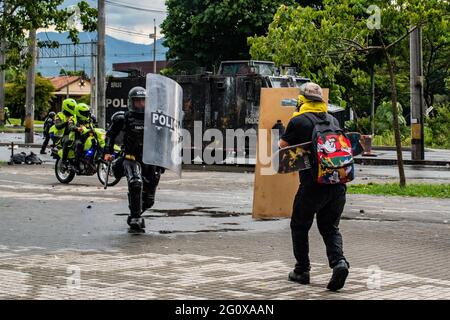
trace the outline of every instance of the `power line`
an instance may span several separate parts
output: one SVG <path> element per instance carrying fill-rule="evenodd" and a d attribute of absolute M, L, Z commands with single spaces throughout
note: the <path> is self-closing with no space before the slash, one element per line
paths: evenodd
<path fill-rule="evenodd" d="M 120 32 L 134 35 L 144 37 L 149 38 L 149 34 L 147 34 L 139 32 L 128 30 L 112 27 L 107 26 L 106 28 L 112 30 Z"/>
<path fill-rule="evenodd" d="M 107 4 L 119 7 L 132 9 L 140 11 L 143 11 L 157 13 L 162 13 L 166 14 L 167 12 L 166 10 L 149 8 L 132 6 L 132 5 L 124 3 L 117 2 L 108 0 L 104 0 Z"/>

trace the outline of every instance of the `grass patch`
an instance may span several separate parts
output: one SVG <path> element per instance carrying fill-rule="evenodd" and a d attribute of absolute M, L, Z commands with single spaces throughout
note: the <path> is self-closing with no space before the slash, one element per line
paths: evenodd
<path fill-rule="evenodd" d="M 422 197 L 445 198 L 450 198 L 450 184 L 407 184 L 406 188 L 402 188 L 397 184 L 383 184 L 370 183 L 364 184 L 348 185 L 348 193 L 353 194 L 370 194 L 375 195 L 398 196 Z"/>
<path fill-rule="evenodd" d="M 21 124 L 21 120 L 17 118 L 10 118 L 8 119 L 11 124 L 11 125 L 15 125 L 20 126 Z M 42 120 L 34 120 L 34 124 L 42 125 L 45 122 Z"/>
<path fill-rule="evenodd" d="M 23 127 L 8 127 L 0 126 L 0 132 L 9 133 L 25 133 L 25 128 Z M 43 133 L 43 127 L 34 127 L 34 132 Z"/>

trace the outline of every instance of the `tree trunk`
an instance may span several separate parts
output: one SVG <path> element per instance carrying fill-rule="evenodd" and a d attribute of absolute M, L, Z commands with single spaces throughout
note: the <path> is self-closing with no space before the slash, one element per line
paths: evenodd
<path fill-rule="evenodd" d="M 395 78 L 393 62 L 386 48 L 384 48 L 384 52 L 387 60 L 388 68 L 390 76 L 391 88 L 391 92 L 392 90 L 391 96 L 393 112 L 393 126 L 395 138 L 396 146 L 397 158 L 399 174 L 400 183 L 400 187 L 406 187 L 406 180 L 405 176 L 403 159 L 402 150 L 401 139 L 398 114 L 397 101 L 396 76 Z"/>

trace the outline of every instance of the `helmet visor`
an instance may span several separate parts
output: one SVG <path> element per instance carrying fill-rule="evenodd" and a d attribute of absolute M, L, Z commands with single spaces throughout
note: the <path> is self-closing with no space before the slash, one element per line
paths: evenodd
<path fill-rule="evenodd" d="M 131 100 L 130 111 L 134 112 L 143 113 L 144 113 L 145 109 L 145 97 L 131 97 Z"/>
<path fill-rule="evenodd" d="M 80 117 L 84 120 L 85 120 L 90 117 L 90 110 L 80 110 L 79 113 Z"/>

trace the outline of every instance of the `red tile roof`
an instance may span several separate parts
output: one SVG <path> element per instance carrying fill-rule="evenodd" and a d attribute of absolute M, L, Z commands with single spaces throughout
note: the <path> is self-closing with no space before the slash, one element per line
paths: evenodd
<path fill-rule="evenodd" d="M 57 77 L 53 77 L 49 78 L 56 90 L 57 91 L 59 91 L 69 85 L 77 81 L 79 81 L 80 77 L 81 76 L 59 76 Z"/>

